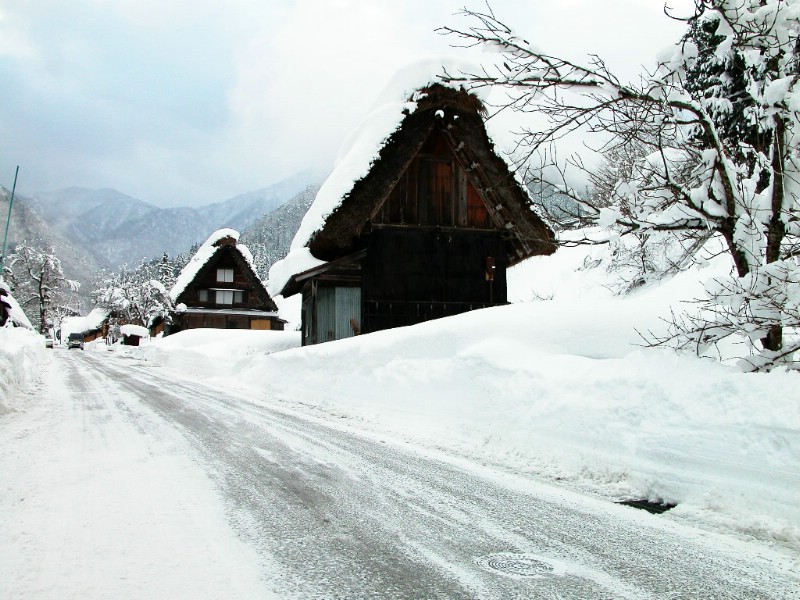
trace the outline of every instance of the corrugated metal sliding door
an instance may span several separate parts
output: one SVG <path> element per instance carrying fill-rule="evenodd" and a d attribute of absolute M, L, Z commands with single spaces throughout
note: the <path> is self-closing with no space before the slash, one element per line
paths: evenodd
<path fill-rule="evenodd" d="M 361 295 L 360 288 L 354 287 L 327 287 L 319 286 L 317 294 L 317 343 L 355 336 L 354 325 L 360 332 L 361 312 Z"/>
<path fill-rule="evenodd" d="M 353 336 L 361 330 L 361 290 L 357 287 L 336 287 L 336 338 L 340 339 Z"/>

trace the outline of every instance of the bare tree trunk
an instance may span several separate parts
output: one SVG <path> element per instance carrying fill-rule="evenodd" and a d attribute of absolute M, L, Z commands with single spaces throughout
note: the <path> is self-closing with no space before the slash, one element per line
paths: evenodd
<path fill-rule="evenodd" d="M 44 283 L 44 268 L 40 269 L 38 284 L 38 295 L 39 309 L 40 323 L 39 327 L 40 333 L 45 333 L 46 327 L 45 321 L 46 313 L 46 309 L 44 293 L 45 284 Z"/>
<path fill-rule="evenodd" d="M 765 261 L 768 265 L 781 259 L 781 245 L 786 234 L 786 227 L 781 217 L 785 199 L 783 166 L 785 158 L 785 123 L 777 114 L 774 118 L 775 126 L 772 151 L 771 163 L 773 178 L 772 183 L 771 218 L 767 228 L 766 237 L 766 252 Z M 782 327 L 779 323 L 770 327 L 766 336 L 760 340 L 765 350 L 778 351 L 782 349 L 783 344 Z"/>

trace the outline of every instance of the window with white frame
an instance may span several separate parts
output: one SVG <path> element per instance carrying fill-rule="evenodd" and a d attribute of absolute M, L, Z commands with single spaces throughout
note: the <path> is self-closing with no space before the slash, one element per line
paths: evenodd
<path fill-rule="evenodd" d="M 234 281 L 234 269 L 217 269 L 217 282 L 227 282 L 229 283 Z"/>
<path fill-rule="evenodd" d="M 216 304 L 233 304 L 234 300 L 234 290 L 216 290 L 215 296 L 215 300 Z"/>
<path fill-rule="evenodd" d="M 215 290 L 215 303 L 219 305 L 224 305 L 239 304 L 243 303 L 244 297 L 244 292 L 239 290 Z"/>

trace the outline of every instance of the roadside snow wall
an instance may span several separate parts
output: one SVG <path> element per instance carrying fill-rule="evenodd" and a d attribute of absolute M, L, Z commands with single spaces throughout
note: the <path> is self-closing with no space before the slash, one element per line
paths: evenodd
<path fill-rule="evenodd" d="M 17 393 L 32 383 L 36 376 L 38 364 L 44 360 L 45 354 L 44 340 L 42 336 L 28 329 L 15 327 L 0 328 L 0 415 L 13 411 L 13 400 Z"/>

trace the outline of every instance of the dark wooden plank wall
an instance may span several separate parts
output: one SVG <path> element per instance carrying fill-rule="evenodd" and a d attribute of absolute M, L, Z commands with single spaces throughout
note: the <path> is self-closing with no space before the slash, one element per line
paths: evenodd
<path fill-rule="evenodd" d="M 470 310 L 506 303 L 506 268 L 504 243 L 499 232 L 451 229 L 439 231 L 386 227 L 371 232 L 368 252 L 362 267 L 362 329 L 364 333 L 461 313 Z M 487 280 L 487 258 L 494 261 L 493 280 Z"/>
<path fill-rule="evenodd" d="M 272 318 L 260 316 L 238 315 L 198 314 L 184 315 L 179 325 L 171 329 L 173 333 L 182 329 L 212 328 L 227 329 L 260 329 L 283 330 L 283 323 L 278 320 Z M 269 327 L 265 328 L 261 325 L 263 321 L 269 321 Z M 254 322 L 259 322 L 258 326 L 254 326 Z"/>
<path fill-rule="evenodd" d="M 244 294 L 243 302 L 223 306 L 233 308 L 249 308 L 256 309 L 260 308 L 257 294 L 252 291 L 252 287 L 240 266 L 227 249 L 223 249 L 214 262 L 207 270 L 190 285 L 188 291 L 190 300 L 187 304 L 191 306 L 215 308 L 224 305 L 217 305 L 215 301 L 215 295 L 213 291 L 209 291 L 209 298 L 207 302 L 200 302 L 198 295 L 198 290 L 216 288 L 243 290 Z M 217 269 L 234 269 L 234 282 L 217 282 Z"/>
<path fill-rule="evenodd" d="M 373 220 L 374 224 L 386 224 L 461 227 L 488 229 L 493 227 L 492 220 L 483 201 L 442 134 L 435 132 L 410 164 Z"/>

